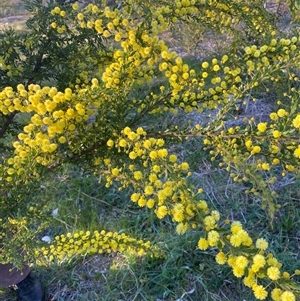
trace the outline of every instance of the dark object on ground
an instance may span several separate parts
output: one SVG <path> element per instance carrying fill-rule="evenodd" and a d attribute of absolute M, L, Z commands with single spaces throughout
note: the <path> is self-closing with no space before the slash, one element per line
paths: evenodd
<path fill-rule="evenodd" d="M 17 293 L 18 301 L 44 301 L 46 300 L 46 296 L 45 289 L 43 285 L 39 279 L 35 277 L 31 272 L 26 278 L 16 285 L 17 287 Z"/>

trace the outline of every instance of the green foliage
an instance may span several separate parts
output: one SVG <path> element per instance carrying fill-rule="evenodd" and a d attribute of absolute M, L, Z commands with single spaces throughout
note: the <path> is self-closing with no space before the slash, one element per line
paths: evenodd
<path fill-rule="evenodd" d="M 0 121 L 1 157 L 0 166 L 1 238 L 3 246 L 0 255 L 1 262 L 14 262 L 19 267 L 24 259 L 16 252 L 22 248 L 26 251 L 26 261 L 44 264 L 61 264 L 76 256 L 85 256 L 100 253 L 125 252 L 134 264 L 137 256 L 144 256 L 144 260 L 150 260 L 150 269 L 157 265 L 158 271 L 145 275 L 145 282 L 136 286 L 137 292 L 141 289 L 171 299 L 178 295 L 176 284 L 179 278 L 189 277 L 184 267 L 191 258 L 182 259 L 181 255 L 187 250 L 196 256 L 210 248 L 219 265 L 227 264 L 230 271 L 253 291 L 255 298 L 262 300 L 269 294 L 273 300 L 294 300 L 299 293 L 298 270 L 289 274 L 281 270 L 282 265 L 272 253 L 267 254 L 268 244 L 265 239 L 253 240 L 242 224 L 224 216 L 204 199 L 207 195 L 195 178 L 198 161 L 211 161 L 211 166 L 228 172 L 230 180 L 244 186 L 244 193 L 260 205 L 260 209 L 268 212 L 271 225 L 275 226 L 281 203 L 277 200 L 280 192 L 276 185 L 281 178 L 299 177 L 300 143 L 299 139 L 300 117 L 298 66 L 300 62 L 298 35 L 286 36 L 276 26 L 275 17 L 264 8 L 263 1 L 198 1 L 194 0 L 158 1 L 124 1 L 120 4 L 115 3 L 81 6 L 73 2 L 25 0 L 25 7 L 32 14 L 27 22 L 28 30 L 22 33 L 10 29 L 0 32 Z M 211 33 L 228 37 L 227 47 L 216 55 L 194 60 L 183 60 L 161 37 L 183 26 L 200 29 L 195 34 L 200 36 Z M 86 209 L 93 209 L 94 193 L 103 197 L 98 201 L 120 212 L 125 226 L 117 229 L 106 219 L 100 219 L 96 214 L 86 215 Z M 49 187 L 50 179 L 59 175 L 71 163 L 77 166 L 72 185 L 63 195 Z M 259 118 L 255 112 L 242 115 L 263 95 L 272 99 L 274 93 L 272 86 L 283 87 L 276 90 L 276 101 L 272 101 L 272 110 Z M 165 248 L 154 236 L 157 222 L 166 223 L 165 227 L 185 236 L 172 242 L 163 235 Z M 125 232 L 140 223 L 152 224 L 147 234 L 128 236 Z M 289 233 L 299 217 L 290 211 L 279 227 Z M 139 206 L 143 213 L 139 218 L 134 218 L 131 224 L 125 221 L 123 214 L 135 211 Z M 54 217 L 50 213 L 58 208 L 63 227 L 52 229 Z M 117 270 L 111 274 L 123 283 L 137 280 L 135 276 L 131 279 Z M 56 238 L 48 246 L 38 238 L 46 233 Z M 164 287 L 155 292 L 150 290 L 155 281 Z M 192 235 L 193 246 L 179 243 Z M 291 198 L 286 201 L 290 207 L 296 206 Z M 115 200 L 127 199 L 120 207 Z M 191 116 L 189 122 L 179 117 Z M 194 261 L 193 269 L 201 273 Z M 70 215 L 67 207 L 73 207 Z M 174 287 L 169 279 L 176 281 Z"/>

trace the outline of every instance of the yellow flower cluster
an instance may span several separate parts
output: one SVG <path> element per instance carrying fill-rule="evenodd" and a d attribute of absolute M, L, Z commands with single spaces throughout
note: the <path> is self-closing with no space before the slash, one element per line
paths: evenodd
<path fill-rule="evenodd" d="M 114 140 L 110 139 L 107 143 L 108 147 L 112 149 L 116 148 L 120 152 L 127 154 L 133 163 L 127 166 L 123 163 L 121 167 L 116 167 L 110 160 L 104 159 L 105 164 L 108 168 L 107 173 L 109 181 L 115 179 L 126 186 L 133 185 L 135 192 L 131 194 L 131 200 L 141 207 L 147 207 L 155 212 L 158 218 L 162 219 L 169 215 L 177 225 L 177 233 L 183 233 L 192 228 L 202 228 L 206 233 L 206 237 L 201 237 L 198 242 L 198 248 L 203 251 L 211 247 L 219 249 L 216 259 L 217 263 L 230 266 L 234 275 L 239 278 L 243 278 L 244 284 L 252 289 L 255 296 L 258 300 L 265 300 L 269 294 L 267 287 L 260 283 L 261 279 L 266 279 L 275 284 L 280 283 L 285 290 L 280 290 L 280 295 L 294 297 L 294 293 L 288 290 L 288 286 L 284 286 L 285 277 L 287 273 L 281 271 L 281 263 L 271 254 L 265 255 L 268 245 L 267 240 L 260 238 L 254 242 L 240 222 L 232 222 L 229 232 L 219 225 L 220 213 L 215 210 L 210 211 L 206 202 L 202 201 L 195 202 L 195 195 L 187 195 L 182 193 L 186 190 L 181 179 L 173 180 L 163 180 L 162 176 L 167 171 L 172 179 L 184 170 L 188 170 L 188 165 L 179 164 L 175 155 L 169 155 L 168 150 L 164 148 L 164 139 L 147 138 L 147 134 L 141 127 L 134 131 L 126 127 L 119 138 Z M 272 297 L 279 292 L 276 286 L 271 293 Z M 143 166 L 142 171 L 139 166 Z M 129 173 L 129 177 L 124 176 Z"/>
<path fill-rule="evenodd" d="M 8 183 L 12 181 L 14 176 L 19 177 L 25 173 L 25 165 L 36 163 L 44 165 L 48 165 L 52 163 L 55 158 L 54 153 L 60 144 L 64 144 L 75 136 L 75 130 L 79 124 L 85 123 L 95 110 L 87 107 L 82 99 L 86 92 L 81 90 L 75 92 L 68 88 L 63 92 L 58 91 L 57 88 L 45 86 L 43 88 L 38 85 L 31 84 L 26 90 L 23 84 L 19 84 L 15 90 L 11 87 L 6 87 L 0 94 L 0 112 L 6 115 L 12 113 L 29 113 L 31 117 L 23 128 L 23 132 L 18 133 L 18 140 L 13 142 L 14 152 L 14 156 L 7 159 L 6 170 Z M 93 80 L 92 87 L 96 87 L 97 81 Z M 94 103 L 95 109 L 98 103 Z"/>
<path fill-rule="evenodd" d="M 113 37 L 120 46 L 114 51 L 112 63 L 106 67 L 102 75 L 102 79 L 108 88 L 118 88 L 122 81 L 130 82 L 139 78 L 139 82 L 143 77 L 146 80 L 151 79 L 155 71 L 155 63 L 159 62 L 159 69 L 167 77 L 172 88 L 172 96 L 168 103 L 173 105 L 178 104 L 188 112 L 199 106 L 197 100 L 206 99 L 209 94 L 213 99 L 207 103 L 209 108 L 216 107 L 216 102 L 222 101 L 222 95 L 237 94 L 236 87 L 228 88 L 234 83 L 240 83 L 240 78 L 241 68 L 231 68 L 227 65 L 221 66 L 228 60 L 228 56 L 225 55 L 219 63 L 217 59 L 213 59 L 210 68 L 202 72 L 202 78 L 198 80 L 195 79 L 195 71 L 191 69 L 178 58 L 174 52 L 170 52 L 163 41 L 159 39 L 158 33 L 165 28 L 168 22 L 168 15 L 173 13 L 178 15 L 201 14 L 201 10 L 195 6 L 194 1 L 178 1 L 176 3 L 159 7 L 152 17 L 151 32 L 145 27 L 138 28 L 135 24 L 130 22 L 125 13 L 121 13 L 117 10 L 112 11 L 108 6 L 104 11 L 94 5 L 89 5 L 86 10 L 77 14 L 77 20 L 81 27 L 86 27 L 92 30 L 94 29 L 100 34 L 107 38 Z M 197 92 L 190 92 L 186 91 L 182 96 L 178 93 L 183 90 L 185 86 L 189 86 L 192 83 L 193 88 L 197 87 Z M 218 4 L 218 9 L 225 11 L 229 9 L 225 4 Z M 55 16 L 61 13 L 60 8 L 55 8 L 53 12 Z M 219 74 L 223 68 L 226 75 L 225 81 Z M 207 84 L 205 79 L 211 72 L 217 74 L 211 78 L 209 76 Z M 210 86 L 213 82 L 214 88 L 202 89 L 206 84 Z M 126 65 L 126 76 L 122 75 L 125 67 Z M 205 101 L 201 106 L 207 106 Z M 216 4 L 209 4 L 213 6 Z"/>
<path fill-rule="evenodd" d="M 271 253 L 264 255 L 264 254 L 268 247 L 268 243 L 265 239 L 259 238 L 254 245 L 251 238 L 243 228 L 241 222 L 232 222 L 229 234 L 222 235 L 217 231 L 222 229 L 217 227 L 213 230 L 207 232 L 207 238 L 201 237 L 198 242 L 198 248 L 201 250 L 206 250 L 210 247 L 218 247 L 219 251 L 216 256 L 215 259 L 218 264 L 223 265 L 227 263 L 232 269 L 233 274 L 238 278 L 244 277 L 243 281 L 246 286 L 252 289 L 256 299 L 261 300 L 265 300 L 269 293 L 266 287 L 260 284 L 259 285 L 260 279 L 268 279 L 270 281 L 283 287 L 288 273 L 279 271 L 282 265 Z M 293 292 L 275 287 L 271 292 L 271 298 L 276 301 L 285 300 L 296 300 Z M 243 246 L 247 247 L 247 249 L 241 248 Z M 251 251 L 256 249 L 256 252 Z"/>
<path fill-rule="evenodd" d="M 238 96 L 241 91 L 238 87 L 241 83 L 241 73 L 253 74 L 269 67 L 270 63 L 276 60 L 283 61 L 283 57 L 289 59 L 299 40 L 294 37 L 289 40 L 280 40 L 272 39 L 269 45 L 265 45 L 259 48 L 255 46 L 245 48 L 245 66 L 239 64 L 237 68 L 231 58 L 225 55 L 220 59 L 214 58 L 210 63 L 202 62 L 202 69 L 198 78 L 195 71 L 189 68 L 174 52 L 170 52 L 165 44 L 158 36 L 159 32 L 165 29 L 169 21 L 169 16 L 176 16 L 172 22 L 185 16 L 197 16 L 201 21 L 201 16 L 207 19 L 210 11 L 218 12 L 217 16 L 212 16 L 213 24 L 220 20 L 219 26 L 223 27 L 223 22 L 228 23 L 223 14 L 230 18 L 233 10 L 239 13 L 243 11 L 251 12 L 254 27 L 257 27 L 257 18 L 261 21 L 262 16 L 258 16 L 258 10 L 251 7 L 251 11 L 247 5 L 241 10 L 234 6 L 230 7 L 226 2 L 210 2 L 206 4 L 209 8 L 205 11 L 198 6 L 195 1 L 175 1 L 174 3 L 162 5 L 159 3 L 156 11 L 151 16 L 151 24 L 143 23 L 136 24 L 131 21 L 130 10 L 125 9 L 127 4 L 136 8 L 135 14 L 142 13 L 138 5 L 129 1 L 124 7 L 124 11 L 112 10 L 108 7 L 103 10 L 91 3 L 84 11 L 77 13 L 78 6 L 72 8 L 77 15 L 76 21 L 80 27 L 88 28 L 107 38 L 113 39 L 119 46 L 113 51 L 111 64 L 106 66 L 102 75 L 102 80 L 107 88 L 118 89 L 122 86 L 131 85 L 136 81 L 140 83 L 144 80 L 150 80 L 156 72 L 157 62 L 160 71 L 167 78 L 172 89 L 171 93 L 172 97 L 166 102 L 166 107 L 172 111 L 178 105 L 189 113 L 196 108 L 200 111 L 206 108 L 215 108 L 220 104 L 226 102 L 229 95 Z M 147 97 L 145 101 L 140 100 L 142 109 L 152 100 Z M 55 17 L 61 14 L 61 8 L 55 8 L 52 13 Z M 275 131 L 274 136 L 279 137 L 280 133 Z M 164 108 L 155 108 L 154 113 Z M 229 22 L 240 22 L 236 19 Z M 263 26 L 257 30 L 261 32 Z M 82 75 L 86 82 L 86 75 Z M 154 94 L 153 99 L 157 98 Z"/>
<path fill-rule="evenodd" d="M 206 201 L 194 202 L 190 201 L 195 198 L 191 191 L 186 187 L 187 183 L 181 177 L 190 175 L 189 168 L 189 164 L 186 162 L 179 163 L 176 155 L 171 153 L 164 147 L 165 141 L 160 138 L 148 138 L 145 130 L 141 127 L 134 131 L 127 127 L 122 130 L 121 136 L 115 140 L 110 139 L 106 142 L 110 149 L 116 148 L 119 152 L 126 153 L 132 163 L 126 165 L 123 161 L 121 166 L 117 166 L 108 159 L 104 159 L 99 162 L 103 162 L 107 171 L 100 170 L 100 172 L 106 174 L 107 186 L 110 186 L 115 179 L 121 183 L 123 188 L 134 184 L 135 190 L 130 199 L 141 207 L 146 207 L 153 209 L 158 218 L 162 219 L 169 215 L 177 225 L 177 233 L 183 233 L 190 228 L 196 228 L 197 226 L 193 221 L 196 215 L 200 214 L 205 217 L 204 222 L 207 228 L 213 229 L 220 216 L 217 211 L 208 214 Z M 165 178 L 167 174 L 173 175 L 169 178 Z"/>
<path fill-rule="evenodd" d="M 295 128 L 299 129 L 300 127 L 300 114 L 297 114 L 297 115 L 294 119 L 292 123 Z"/>
<path fill-rule="evenodd" d="M 246 2 L 240 3 L 233 2 L 229 4 L 225 1 L 207 1 L 185 0 L 177 0 L 170 2 L 158 2 L 155 12 L 152 17 L 159 26 L 159 29 L 165 29 L 168 25 L 164 23 L 170 22 L 175 23 L 181 20 L 186 21 L 191 19 L 200 24 L 209 24 L 209 28 L 216 29 L 222 33 L 227 32 L 231 33 L 236 29 L 235 25 L 245 19 L 243 14 L 247 14 L 247 25 L 254 36 L 265 36 L 274 31 L 274 29 L 270 23 L 266 15 L 263 14 L 259 6 L 247 4 Z M 130 5 L 134 5 L 135 11 L 139 12 L 143 10 L 139 6 L 139 1 L 125 1 Z"/>
<path fill-rule="evenodd" d="M 48 246 L 44 246 L 36 249 L 35 254 L 37 258 L 46 258 L 51 261 L 56 260 L 62 260 L 80 255 L 90 255 L 115 252 L 125 252 L 137 256 L 142 256 L 147 253 L 151 253 L 154 249 L 151 245 L 149 241 L 138 240 L 123 233 L 119 234 L 114 232 L 107 232 L 103 230 L 101 231 L 96 231 L 92 232 L 88 231 L 81 231 L 73 233 L 69 233 L 56 236 L 54 242 Z"/>
<path fill-rule="evenodd" d="M 215 131 L 213 126 L 210 127 L 197 125 L 192 132 L 194 135 L 202 137 L 205 146 L 204 150 L 209 150 L 212 162 L 220 155 L 224 161 L 220 163 L 220 167 L 226 167 L 227 172 L 231 171 L 230 176 L 235 182 L 246 182 L 251 181 L 253 187 L 246 193 L 253 193 L 262 197 L 264 207 L 269 204 L 270 212 L 271 217 L 274 213 L 274 205 L 271 200 L 278 195 L 272 188 L 277 179 L 270 172 L 275 167 L 278 171 L 278 167 L 282 168 L 282 176 L 284 176 L 289 172 L 298 173 L 300 164 L 300 149 L 297 124 L 299 114 L 296 109 L 289 109 L 287 105 L 286 109 L 278 107 L 277 111 L 270 113 L 268 121 L 256 123 L 254 118 L 249 119 L 245 118 L 243 120 L 244 126 L 239 125 Z M 298 103 L 299 95 L 295 90 L 290 98 L 290 108 L 296 108 L 300 105 Z M 211 65 L 207 62 L 204 62 L 202 67 L 207 68 Z M 294 38 L 291 44 L 296 42 Z M 278 44 L 284 44 L 279 41 Z"/>
<path fill-rule="evenodd" d="M 64 23 L 64 19 L 67 15 L 67 12 L 59 7 L 57 5 L 53 10 L 52 8 L 51 14 L 54 18 L 54 19 L 51 23 L 51 28 L 54 29 L 60 34 L 64 33 L 67 29 L 67 27 Z"/>

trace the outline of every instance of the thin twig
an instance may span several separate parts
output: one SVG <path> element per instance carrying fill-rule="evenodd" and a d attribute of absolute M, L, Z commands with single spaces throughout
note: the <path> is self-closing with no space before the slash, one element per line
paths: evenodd
<path fill-rule="evenodd" d="M 81 192 L 81 194 L 89 198 L 97 201 L 109 206 L 114 207 L 117 211 L 124 212 L 124 208 L 120 209 L 120 208 L 115 207 L 115 205 L 113 205 L 101 199 L 96 198 L 89 195 L 83 192 Z M 126 211 L 131 213 L 133 214 L 137 214 L 137 212 L 129 210 L 126 210 Z"/>
<path fill-rule="evenodd" d="M 50 170 L 54 169 L 62 165 L 63 163 L 73 161 L 77 159 L 79 159 L 85 155 L 102 146 L 105 145 L 105 142 L 100 143 L 102 144 L 95 144 L 85 149 L 79 154 L 74 155 L 70 157 L 66 160 L 59 162 L 55 162 L 48 166 L 47 169 Z"/>
<path fill-rule="evenodd" d="M 1 129 L 0 130 L 0 140 L 4 136 L 12 121 L 16 115 L 18 113 L 14 112 L 10 114 L 11 115 L 6 116 L 6 119 Z"/>

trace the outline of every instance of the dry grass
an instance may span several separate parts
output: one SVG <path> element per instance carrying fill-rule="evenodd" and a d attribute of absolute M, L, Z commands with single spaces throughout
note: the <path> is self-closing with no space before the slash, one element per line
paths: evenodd
<path fill-rule="evenodd" d="M 17 31 L 23 31 L 25 27 L 25 23 L 28 17 L 28 13 L 25 11 L 23 3 L 19 0 L 14 0 L 8 1 L 2 0 L 0 4 L 0 30 L 4 30 L 10 28 L 10 27 L 16 30 Z"/>
<path fill-rule="evenodd" d="M 15 16 L 5 17 L 0 19 L 0 30 L 4 30 L 10 28 L 12 28 L 17 31 L 22 31 L 25 29 L 26 25 L 26 21 L 28 18 L 28 16 L 26 15 L 18 15 L 20 16 Z"/>
<path fill-rule="evenodd" d="M 85 259 L 77 263 L 74 268 L 67 270 L 62 266 L 54 269 L 50 267 L 49 271 L 52 275 L 51 282 L 48 282 L 48 289 L 49 297 L 48 301 L 71 300 L 76 300 L 80 301 L 87 300 L 101 300 L 101 298 L 104 294 L 104 283 L 110 266 L 113 260 L 114 256 L 94 256 L 94 257 Z M 47 272 L 46 268 L 43 273 Z"/>

